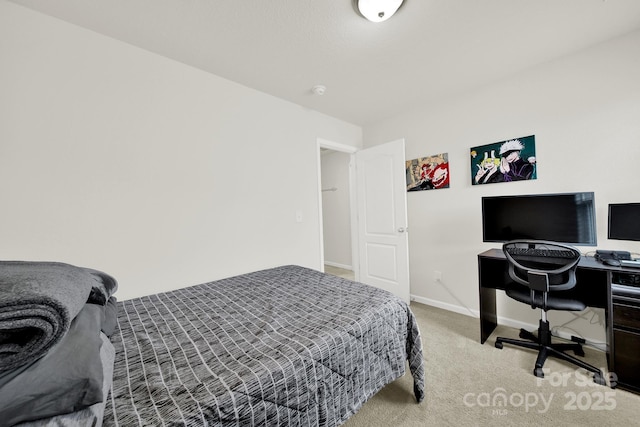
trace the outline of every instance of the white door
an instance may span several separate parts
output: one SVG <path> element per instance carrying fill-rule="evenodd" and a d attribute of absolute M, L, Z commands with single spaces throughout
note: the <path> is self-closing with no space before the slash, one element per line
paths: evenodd
<path fill-rule="evenodd" d="M 356 166 L 356 190 L 358 221 L 358 241 L 359 281 L 390 291 L 408 303 L 410 298 L 407 221 L 405 160 L 405 145 L 403 139 L 355 152 Z"/>

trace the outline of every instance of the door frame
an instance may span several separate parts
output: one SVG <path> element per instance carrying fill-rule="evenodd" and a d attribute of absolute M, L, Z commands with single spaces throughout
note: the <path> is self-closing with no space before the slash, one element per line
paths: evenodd
<path fill-rule="evenodd" d="M 324 272 L 324 233 L 323 214 L 322 191 L 321 160 L 321 148 L 346 153 L 350 155 L 349 164 L 349 189 L 350 211 L 351 238 L 352 254 L 352 266 L 354 274 L 354 278 L 357 282 L 360 278 L 359 263 L 359 247 L 357 213 L 357 204 L 355 183 L 356 181 L 354 164 L 355 160 L 354 155 L 360 148 L 320 138 L 317 138 L 317 145 L 316 149 L 317 155 L 317 186 L 319 213 L 318 217 L 319 225 L 319 235 L 320 267 L 322 272 Z"/>

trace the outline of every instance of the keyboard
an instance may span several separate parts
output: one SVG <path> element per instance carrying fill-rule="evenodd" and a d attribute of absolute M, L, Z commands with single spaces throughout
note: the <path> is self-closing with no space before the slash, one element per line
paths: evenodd
<path fill-rule="evenodd" d="M 529 256 L 541 257 L 550 258 L 562 258 L 571 259 L 575 258 L 575 253 L 571 251 L 567 250 L 557 250 L 538 248 L 533 248 L 518 247 L 514 248 L 507 248 L 507 252 L 512 255 Z"/>

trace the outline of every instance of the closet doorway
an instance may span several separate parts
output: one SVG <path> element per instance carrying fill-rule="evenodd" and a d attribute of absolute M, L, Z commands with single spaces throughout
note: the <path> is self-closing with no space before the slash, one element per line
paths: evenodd
<path fill-rule="evenodd" d="M 407 202 L 406 182 L 405 141 L 400 139 L 361 150 L 318 139 L 318 168 L 319 220 L 321 265 L 324 272 L 325 264 L 339 264 L 351 262 L 355 280 L 392 292 L 409 304 L 410 292 Z M 326 170 L 323 178 L 323 163 L 328 164 L 327 154 L 321 155 L 324 150 L 349 153 L 349 210 L 350 230 L 337 231 L 330 225 L 329 216 L 335 214 L 337 210 L 326 206 L 330 203 L 328 197 L 323 197 L 324 193 L 338 193 L 341 187 L 347 187 L 346 183 L 338 185 L 328 179 L 334 175 Z M 342 262 L 329 251 L 332 238 L 340 239 L 338 245 L 343 247 L 351 245 L 351 257 L 345 254 Z M 324 216 L 328 225 L 324 226 Z"/>
<path fill-rule="evenodd" d="M 319 169 L 321 219 L 323 268 L 326 273 L 355 280 L 354 248 L 352 212 L 352 165 L 355 148 L 318 139 L 319 161 Z"/>

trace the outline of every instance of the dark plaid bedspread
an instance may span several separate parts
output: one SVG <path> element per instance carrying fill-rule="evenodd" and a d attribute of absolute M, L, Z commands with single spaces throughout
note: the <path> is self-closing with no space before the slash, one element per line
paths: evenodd
<path fill-rule="evenodd" d="M 173 291 L 120 302 L 117 331 L 112 337 L 116 351 L 113 387 L 105 413 L 104 426 L 135 426 L 183 425 L 196 426 L 336 426 L 344 422 L 381 388 L 404 374 L 408 359 L 414 379 L 416 397 L 419 402 L 424 398 L 424 374 L 421 340 L 414 316 L 403 301 L 387 292 L 372 287 L 297 266 L 284 266 Z"/>

